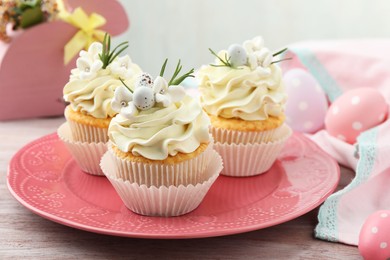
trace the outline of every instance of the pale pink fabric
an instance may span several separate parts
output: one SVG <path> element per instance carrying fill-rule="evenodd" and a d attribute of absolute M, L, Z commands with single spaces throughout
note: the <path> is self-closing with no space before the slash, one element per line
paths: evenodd
<path fill-rule="evenodd" d="M 355 151 L 355 145 L 348 144 L 331 136 L 323 129 L 309 137 L 337 160 L 340 164 L 357 171 L 355 179 L 345 188 L 330 197 L 321 208 L 319 216 L 319 224 L 316 229 L 317 238 L 357 245 L 361 228 L 364 222 L 369 215 L 379 210 L 390 210 L 390 125 L 389 120 L 375 128 L 361 134 L 358 140 L 360 155 L 359 161 L 354 155 Z M 290 51 L 286 55 L 294 58 L 291 62 L 284 62 L 283 67 L 284 71 L 294 68 L 302 68 L 310 72 L 319 82 L 332 101 L 346 91 L 354 88 L 365 87 L 370 87 L 378 89 L 389 104 L 390 98 L 390 40 L 356 40 L 334 41 L 315 41 L 298 43 L 289 46 Z"/>
<path fill-rule="evenodd" d="M 286 56 L 292 56 L 295 58 L 291 61 L 281 63 L 285 72 L 290 68 L 302 67 L 309 70 L 316 67 L 320 66 L 325 68 L 327 72 L 340 88 L 342 93 L 349 89 L 364 87 L 371 87 L 379 89 L 389 102 L 390 96 L 390 75 L 389 71 L 390 65 L 390 39 L 379 39 L 377 40 L 367 39 L 365 40 L 309 41 L 293 44 L 288 46 L 292 52 L 286 54 Z M 315 60 L 311 60 L 311 65 L 303 64 L 303 60 L 299 58 L 296 54 L 305 52 L 308 51 L 308 55 L 314 54 Z"/>

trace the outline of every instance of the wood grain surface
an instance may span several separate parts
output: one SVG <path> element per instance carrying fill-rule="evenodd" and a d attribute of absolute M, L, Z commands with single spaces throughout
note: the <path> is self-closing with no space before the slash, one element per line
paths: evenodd
<path fill-rule="evenodd" d="M 0 122 L 0 259 L 157 259 L 301 259 L 362 259 L 356 247 L 322 241 L 313 238 L 313 231 L 317 223 L 317 214 L 318 208 L 298 218 L 283 224 L 264 229 L 240 234 L 220 237 L 198 239 L 170 240 L 142 239 L 117 237 L 97 234 L 75 229 L 49 221 L 31 212 L 14 199 L 8 190 L 6 183 L 6 177 L 8 164 L 14 153 L 28 143 L 44 135 L 55 132 L 58 127 L 65 119 L 61 118 L 34 119 L 17 121 Z M 341 181 L 339 187 L 345 186 L 353 177 L 353 172 L 343 168 Z"/>

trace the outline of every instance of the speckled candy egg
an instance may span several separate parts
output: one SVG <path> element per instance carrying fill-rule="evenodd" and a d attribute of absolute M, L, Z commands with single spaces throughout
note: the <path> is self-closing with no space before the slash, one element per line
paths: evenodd
<path fill-rule="evenodd" d="M 325 127 L 329 134 L 346 142 L 352 144 L 356 142 L 356 137 L 362 132 L 382 123 L 386 119 L 388 111 L 388 106 L 382 94 L 378 90 L 370 88 L 358 88 L 346 92 L 334 101 L 330 107 L 325 119 Z"/>
<path fill-rule="evenodd" d="M 247 54 L 244 48 L 241 46 L 237 44 L 232 44 L 234 45 L 229 46 L 228 51 L 227 50 L 230 63 L 235 67 L 241 66 L 247 63 Z"/>
<path fill-rule="evenodd" d="M 133 102 L 136 107 L 141 110 L 147 110 L 151 108 L 155 105 L 155 96 L 153 90 L 150 88 L 145 86 L 141 87 L 143 86 L 136 88 L 133 94 Z"/>
<path fill-rule="evenodd" d="M 360 232 L 358 245 L 360 254 L 364 257 L 365 260 L 385 260 L 390 258 L 390 210 L 382 210 L 374 213 L 369 216 L 364 223 Z"/>
<path fill-rule="evenodd" d="M 308 133 L 313 133 L 323 128 L 325 115 L 328 108 L 328 102 L 324 92 L 314 77 L 306 71 L 302 69 L 291 69 L 284 74 L 283 79 L 288 97 L 286 105 L 286 121 L 293 130 Z"/>

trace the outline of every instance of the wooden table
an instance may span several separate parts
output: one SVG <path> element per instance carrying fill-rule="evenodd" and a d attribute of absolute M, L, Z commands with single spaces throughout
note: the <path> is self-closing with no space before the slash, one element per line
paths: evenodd
<path fill-rule="evenodd" d="M 65 121 L 63 117 L 58 118 L 38 119 L 4 122 L 0 122 L 0 259 L 134 259 L 149 259 L 158 257 L 162 259 L 361 259 L 357 248 L 350 246 L 318 240 L 313 237 L 313 231 L 317 223 L 317 209 L 287 223 L 264 229 L 236 235 L 201 239 L 167 240 L 143 239 L 117 237 L 97 234 L 75 229 L 55 223 L 38 216 L 27 209 L 14 199 L 7 188 L 6 182 L 7 166 L 14 153 L 29 142 L 44 135 L 55 132 L 58 126 Z M 346 169 L 342 169 L 342 177 L 339 187 L 345 186 L 352 178 L 354 173 Z"/>

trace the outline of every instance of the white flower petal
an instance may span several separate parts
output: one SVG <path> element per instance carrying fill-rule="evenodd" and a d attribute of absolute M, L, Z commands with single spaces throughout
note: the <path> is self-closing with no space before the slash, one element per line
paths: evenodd
<path fill-rule="evenodd" d="M 122 108 L 120 112 L 121 115 L 126 118 L 132 120 L 138 111 L 133 102 L 128 103 L 128 106 Z"/>
<path fill-rule="evenodd" d="M 253 42 L 256 49 L 259 50 L 263 48 L 264 46 L 264 41 L 262 37 L 260 36 L 256 36 L 256 37 L 252 39 L 252 43 Z"/>
<path fill-rule="evenodd" d="M 129 102 L 133 100 L 133 94 L 124 86 L 120 86 L 116 88 L 114 94 L 114 99 L 118 101 L 119 102 L 126 101 L 124 102 Z"/>
<path fill-rule="evenodd" d="M 157 93 L 161 93 L 159 94 L 165 93 L 165 92 L 168 88 L 168 84 L 166 80 L 163 77 L 159 76 L 154 80 L 153 88 L 153 92 L 157 94 Z"/>
<path fill-rule="evenodd" d="M 103 47 L 102 43 L 98 42 L 94 42 L 89 46 L 88 51 L 88 53 L 93 56 L 97 54 L 97 53 L 101 53 L 103 48 Z"/>
<path fill-rule="evenodd" d="M 79 56 L 85 58 L 89 58 L 89 55 L 87 51 L 83 50 L 81 50 Z"/>
<path fill-rule="evenodd" d="M 93 62 L 90 69 L 91 69 L 91 71 L 97 72 L 99 70 L 103 67 L 103 62 L 101 60 L 97 60 Z"/>
<path fill-rule="evenodd" d="M 256 51 L 255 53 L 257 57 L 257 61 L 259 66 L 267 67 L 271 64 L 273 57 L 270 51 L 266 48 L 262 48 L 260 51 Z"/>
<path fill-rule="evenodd" d="M 117 57 L 116 60 L 117 60 L 119 64 L 124 65 L 122 64 L 126 64 L 126 67 L 130 67 L 131 62 L 132 63 L 131 59 L 129 55 L 123 55 L 125 56 Z"/>
<path fill-rule="evenodd" d="M 91 66 L 90 62 L 87 58 L 79 57 L 76 61 L 76 65 L 78 69 L 84 71 L 88 70 L 88 71 L 90 70 L 90 66 Z"/>
<path fill-rule="evenodd" d="M 253 42 L 248 40 L 249 41 L 245 41 L 243 44 L 243 46 L 245 50 L 247 53 L 248 54 L 253 53 L 255 51 L 255 47 Z"/>
<path fill-rule="evenodd" d="M 161 103 L 164 107 L 168 107 L 172 102 L 170 97 L 168 96 L 170 95 L 163 95 L 158 93 L 155 95 L 156 101 L 157 103 Z"/>
<path fill-rule="evenodd" d="M 263 67 L 267 67 L 270 66 L 273 60 L 273 56 L 271 53 L 267 55 L 264 60 L 262 64 Z"/>
<path fill-rule="evenodd" d="M 244 48 L 248 54 L 251 53 L 261 50 L 264 46 L 264 41 L 262 37 L 260 36 L 258 36 L 252 39 L 253 40 L 248 40 L 243 43 L 243 46 Z"/>
<path fill-rule="evenodd" d="M 80 72 L 79 76 L 81 80 L 91 80 L 96 77 L 97 73 L 95 72 L 88 71 L 90 72 L 82 71 L 80 71 Z"/>
<path fill-rule="evenodd" d="M 119 113 L 123 107 L 120 101 L 119 101 L 114 98 L 111 101 L 111 106 L 112 108 L 115 112 Z"/>
<path fill-rule="evenodd" d="M 258 66 L 257 61 L 257 57 L 255 53 L 251 53 L 249 54 L 248 55 L 248 63 L 251 69 L 253 70 Z"/>

